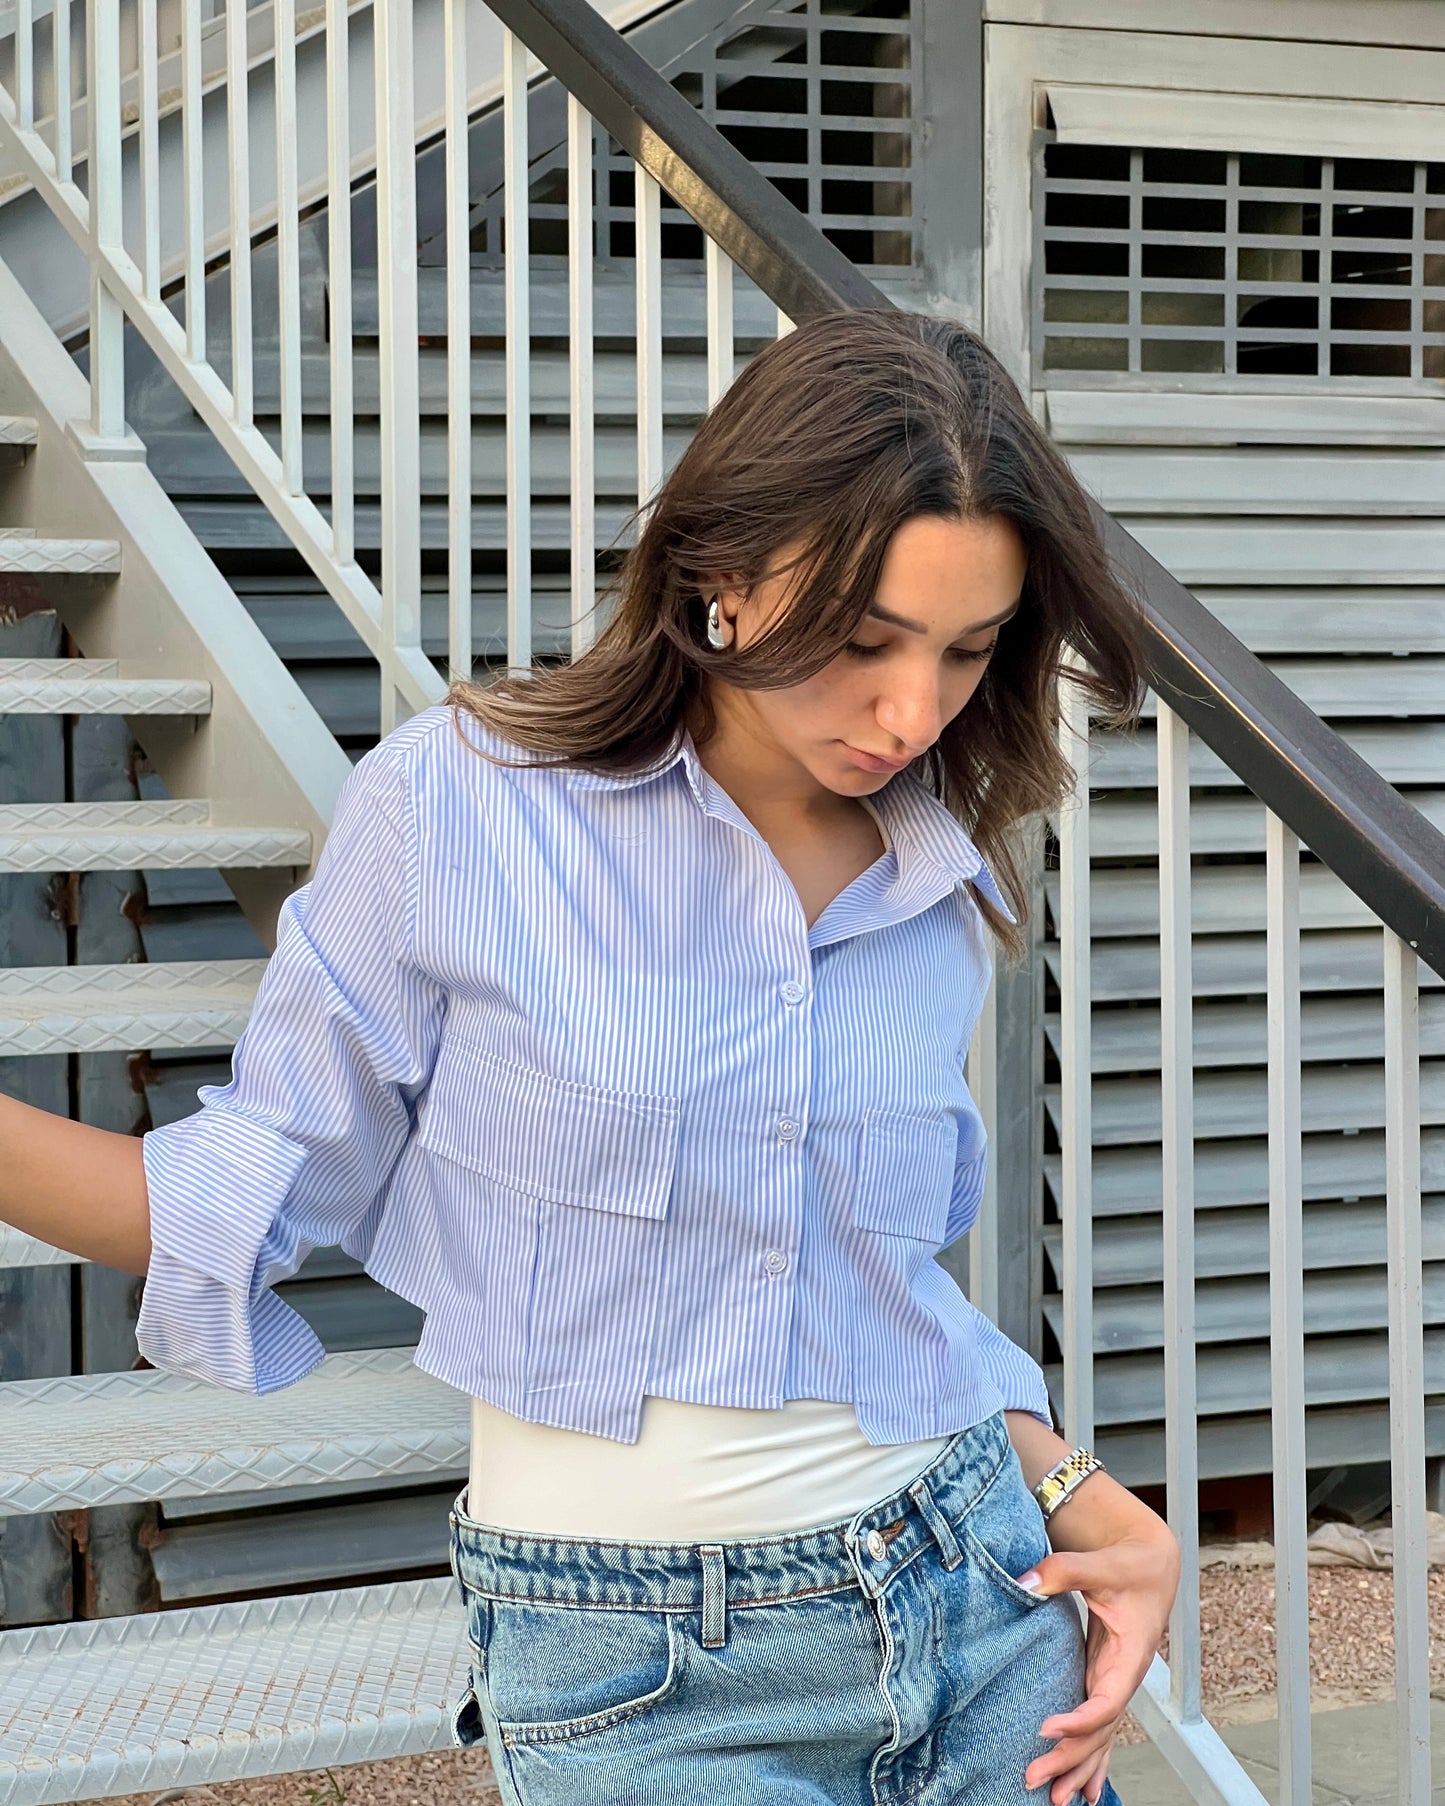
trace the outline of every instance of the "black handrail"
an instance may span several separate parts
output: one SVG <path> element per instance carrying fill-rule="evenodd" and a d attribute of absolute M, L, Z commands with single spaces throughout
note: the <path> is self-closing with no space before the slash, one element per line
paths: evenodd
<path fill-rule="evenodd" d="M 1145 550 L 1118 522 L 1095 505 L 1096 520 L 1112 560 L 1142 604 L 1151 687 L 1375 914 L 1437 973 L 1445 977 L 1445 837 Z M 890 307 L 893 303 L 679 94 L 586 0 L 488 0 L 492 10 L 777 305 L 794 321 L 844 309 Z"/>

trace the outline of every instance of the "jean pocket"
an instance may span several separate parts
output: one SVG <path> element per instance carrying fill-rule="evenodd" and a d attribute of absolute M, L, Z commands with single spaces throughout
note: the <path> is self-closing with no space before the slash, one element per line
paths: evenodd
<path fill-rule="evenodd" d="M 606 1731 L 657 1709 L 681 1688 L 687 1660 L 687 1641 L 676 1614 L 619 1607 L 576 1607 L 560 1603 L 493 1599 L 485 1681 L 500 1736 L 506 1747 L 570 1740 Z"/>
<path fill-rule="evenodd" d="M 476 1691 L 475 1669 L 469 1668 L 464 1689 L 450 1710 L 449 1728 L 452 1745 L 461 1748 L 469 1748 L 485 1740 L 485 1728 Z"/>
<path fill-rule="evenodd" d="M 1045 1602 L 1045 1596 L 1018 1585 L 1018 1579 L 1051 1551 L 1041 1508 L 1025 1480 L 1015 1452 L 1011 1445 L 993 1479 L 970 1507 L 962 1520 L 963 1537 L 978 1569 L 1009 1599 L 1034 1609 Z"/>

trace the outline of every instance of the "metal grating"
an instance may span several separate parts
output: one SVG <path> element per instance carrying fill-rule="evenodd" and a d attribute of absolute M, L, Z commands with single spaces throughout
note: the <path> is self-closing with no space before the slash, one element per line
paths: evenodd
<path fill-rule="evenodd" d="M 862 269 L 894 270 L 920 262 L 919 221 L 911 204 L 916 130 L 913 81 L 920 62 L 917 24 L 910 0 L 810 0 L 793 7 L 751 0 L 661 68 L 676 89 Z M 634 254 L 634 165 L 630 156 L 595 124 L 593 215 L 598 266 L 630 265 Z M 566 120 L 531 148 L 530 250 L 534 261 L 565 266 L 567 222 Z M 502 267 L 502 185 L 499 165 L 472 217 L 473 263 Z M 701 264 L 705 252 L 702 230 L 664 193 L 662 208 L 663 259 Z"/>
<path fill-rule="evenodd" d="M 1445 163 L 1065 143 L 1044 129 L 1035 135 L 1032 284 L 1034 382 L 1147 386 L 1164 376 L 1184 388 L 1284 379 L 1291 388 L 1341 384 L 1438 394 L 1445 377 Z"/>

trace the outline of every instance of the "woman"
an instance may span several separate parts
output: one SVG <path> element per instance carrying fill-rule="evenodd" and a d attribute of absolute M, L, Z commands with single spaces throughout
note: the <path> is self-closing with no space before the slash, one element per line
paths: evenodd
<path fill-rule="evenodd" d="M 1054 742 L 1060 655 L 1079 652 L 1098 713 L 1125 722 L 1142 691 L 1134 608 L 1110 575 L 1080 490 L 992 356 L 964 327 L 902 312 L 820 317 L 764 350 L 712 410 L 647 513 L 610 625 L 574 664 L 453 690 L 365 756 L 346 785 L 315 877 L 283 905 L 277 943 L 226 1086 L 202 1088 L 203 1110 L 136 1143 L 8 1105 L 6 1216 L 60 1246 L 147 1275 L 137 1342 L 151 1362 L 264 1393 L 311 1371 L 321 1344 L 270 1289 L 320 1243 L 339 1243 L 426 1314 L 416 1364 L 473 1397 L 473 1469 L 452 1515 L 452 1560 L 475 1657 L 452 1737 L 486 1744 L 513 1806 L 690 1806 L 815 1801 L 916 1806 L 1082 1797 L 1111 1806 L 1109 1747 L 1163 1630 L 1178 1577 L 1178 1548 L 1159 1518 L 1055 1432 L 1040 1369 L 966 1302 L 932 1254 L 965 1233 L 977 1212 L 988 1151 L 962 1063 L 989 980 L 988 932 L 1019 955 L 1024 902 L 1005 831 L 1064 796 L 1069 774 Z"/>

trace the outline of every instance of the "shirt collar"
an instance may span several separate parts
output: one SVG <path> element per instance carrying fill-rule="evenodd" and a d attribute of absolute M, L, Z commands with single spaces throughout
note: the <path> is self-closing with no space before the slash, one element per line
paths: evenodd
<path fill-rule="evenodd" d="M 981 854 L 960 823 L 907 767 L 869 798 L 888 830 L 901 871 L 903 867 L 924 860 L 960 883 L 971 883 L 985 894 L 1011 925 L 1017 921 Z M 654 781 L 681 763 L 698 806 L 708 811 L 707 779 L 690 732 L 685 727 L 656 763 L 638 772 L 613 774 L 578 768 L 568 771 L 568 783 L 573 788 L 623 790 Z"/>

